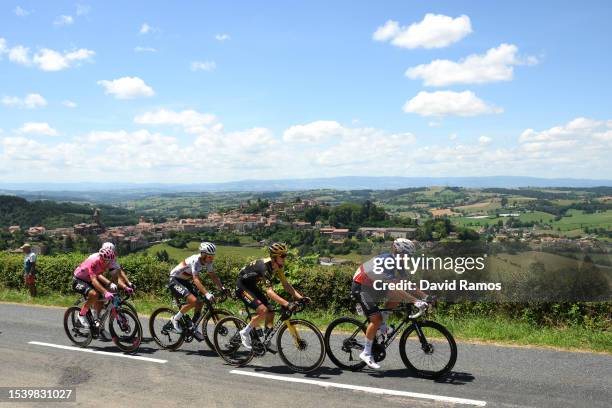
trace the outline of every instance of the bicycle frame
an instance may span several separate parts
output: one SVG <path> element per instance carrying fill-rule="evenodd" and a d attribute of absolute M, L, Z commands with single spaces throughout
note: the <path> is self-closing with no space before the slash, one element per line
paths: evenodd
<path fill-rule="evenodd" d="M 423 338 L 423 334 L 419 326 L 415 324 L 416 319 L 409 317 L 408 313 L 412 307 L 410 306 L 401 306 L 403 307 L 391 308 L 382 308 L 378 310 L 381 312 L 393 312 L 402 311 L 406 313 L 399 325 L 393 329 L 393 331 L 387 335 L 385 341 L 381 344 L 386 350 L 405 326 L 410 327 L 410 325 L 414 325 L 417 331 L 420 340 Z M 351 338 L 355 337 L 360 331 L 360 329 L 356 329 L 351 336 Z M 370 323 L 368 318 L 366 316 L 364 323 L 366 326 Z"/>
<path fill-rule="evenodd" d="M 263 340 L 260 340 L 264 346 L 268 346 L 271 342 L 274 337 L 283 324 L 286 325 L 289 331 L 292 336 L 294 343 L 298 348 L 301 340 L 297 331 L 290 321 L 291 317 L 296 312 L 291 312 L 286 309 L 282 308 L 278 309 L 271 309 L 270 312 L 275 313 L 280 311 L 280 317 L 269 332 L 265 334 Z M 253 315 L 251 312 L 251 309 L 243 300 L 249 321 L 252 319 Z M 255 330 L 256 337 L 259 339 L 259 335 Z"/>

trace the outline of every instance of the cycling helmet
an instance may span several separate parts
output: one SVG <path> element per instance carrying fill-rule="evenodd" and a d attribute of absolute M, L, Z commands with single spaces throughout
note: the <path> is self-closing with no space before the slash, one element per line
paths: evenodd
<path fill-rule="evenodd" d="M 213 243 L 207 242 L 202 242 L 199 247 L 200 251 L 201 254 L 210 255 L 215 255 L 216 251 L 216 247 Z"/>
<path fill-rule="evenodd" d="M 104 244 L 103 242 L 101 249 L 108 248 L 110 248 L 114 253 L 116 250 L 116 249 L 114 244 L 110 242 L 105 242 Z"/>
<path fill-rule="evenodd" d="M 283 243 L 276 242 L 271 244 L 268 248 L 270 256 L 277 256 L 287 254 L 288 250 L 288 246 L 287 245 Z"/>
<path fill-rule="evenodd" d="M 108 248 L 104 248 L 100 249 L 99 254 L 102 259 L 107 260 L 114 260 L 115 258 L 115 253 L 113 249 L 106 247 Z"/>
<path fill-rule="evenodd" d="M 410 240 L 405 238 L 396 238 L 393 243 L 393 250 L 398 254 L 402 254 L 413 255 L 416 251 L 416 247 L 414 243 Z"/>

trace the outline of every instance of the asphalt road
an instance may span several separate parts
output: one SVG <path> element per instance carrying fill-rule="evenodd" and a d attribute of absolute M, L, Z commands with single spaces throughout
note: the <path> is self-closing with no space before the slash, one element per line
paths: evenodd
<path fill-rule="evenodd" d="M 162 351 L 148 337 L 148 320 L 142 319 L 146 339 L 137 355 L 153 360 L 128 359 L 111 344 L 94 340 L 86 350 L 105 351 L 107 355 L 51 346 L 71 346 L 62 326 L 63 309 L 5 304 L 0 304 L 0 387 L 75 387 L 78 406 L 174 407 L 179 406 L 224 407 L 276 407 L 289 405 L 295 407 L 430 407 L 465 406 L 528 407 L 610 407 L 612 399 L 612 356 L 607 355 L 458 343 L 458 359 L 452 374 L 444 380 L 435 381 L 412 377 L 404 368 L 395 345 L 385 360 L 381 371 L 342 372 L 327 359 L 319 371 L 311 375 L 297 374 L 287 370 L 278 356 L 270 355 L 254 360 L 249 366 L 238 368 L 227 365 L 202 343 L 184 344 L 181 350 L 174 352 Z M 0 401 L 0 407 L 49 406 L 49 403 L 10 403 Z M 463 399 L 462 403 L 449 402 L 449 397 Z M 63 402 L 51 406 L 68 406 L 76 403 Z"/>

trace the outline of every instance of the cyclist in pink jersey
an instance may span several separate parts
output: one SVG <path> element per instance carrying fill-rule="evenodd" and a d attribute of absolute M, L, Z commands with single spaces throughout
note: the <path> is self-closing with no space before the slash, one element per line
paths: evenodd
<path fill-rule="evenodd" d="M 92 312 L 95 320 L 99 316 L 99 312 L 102 307 L 102 303 L 98 302 L 99 294 L 103 294 L 105 299 L 109 300 L 113 298 L 113 294 L 104 287 L 111 285 L 111 281 L 104 277 L 103 273 L 109 270 L 115 258 L 115 252 L 110 248 L 103 248 L 94 256 L 90 256 L 73 271 L 73 290 L 85 296 L 88 299 L 81 309 L 79 316 L 79 321 L 86 329 L 90 328 L 86 315 L 91 306 L 95 306 Z"/>

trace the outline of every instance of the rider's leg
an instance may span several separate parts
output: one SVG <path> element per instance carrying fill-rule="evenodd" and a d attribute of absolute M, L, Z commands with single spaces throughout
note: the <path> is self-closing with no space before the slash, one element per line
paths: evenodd
<path fill-rule="evenodd" d="M 272 328 L 273 327 L 274 317 L 275 316 L 274 311 L 269 310 L 265 315 L 265 328 L 268 329 Z"/>
<path fill-rule="evenodd" d="M 175 320 L 180 320 L 183 316 L 184 315 L 195 306 L 197 302 L 197 298 L 193 294 L 191 294 L 186 297 L 187 303 L 181 307 L 180 311 L 175 315 Z"/>
<path fill-rule="evenodd" d="M 202 312 L 202 310 L 204 303 L 200 301 L 196 301 L 195 305 L 193 306 L 195 307 L 194 312 L 193 319 L 194 323 L 198 320 Z"/>
<path fill-rule="evenodd" d="M 265 320 L 268 313 L 268 307 L 263 304 L 259 304 L 256 310 L 256 315 L 251 320 L 248 325 L 239 332 L 243 346 L 249 350 L 252 348 L 250 335 L 251 331 L 259 326 L 262 320 Z"/>
<path fill-rule="evenodd" d="M 87 299 L 86 303 L 82 306 L 80 313 L 81 317 L 82 316 L 86 315 L 87 311 L 95 304 L 98 299 L 98 292 L 92 289 L 87 294 Z"/>

